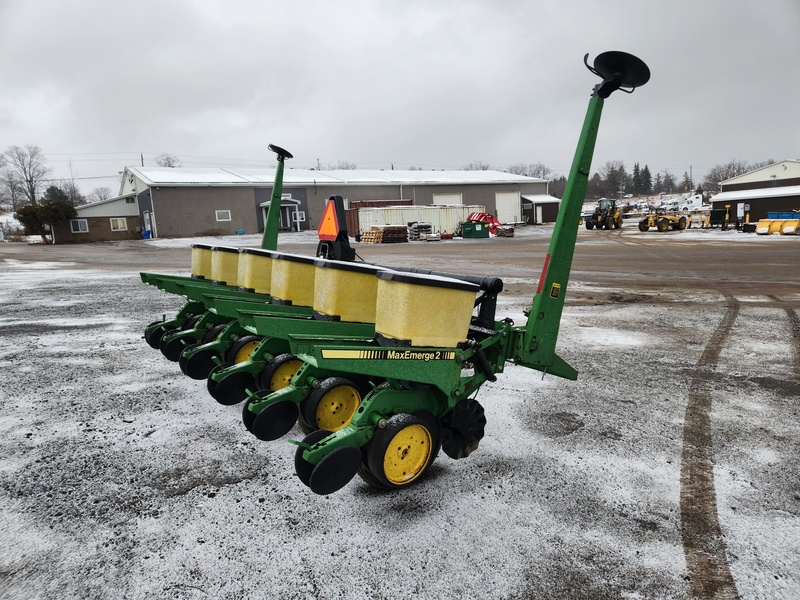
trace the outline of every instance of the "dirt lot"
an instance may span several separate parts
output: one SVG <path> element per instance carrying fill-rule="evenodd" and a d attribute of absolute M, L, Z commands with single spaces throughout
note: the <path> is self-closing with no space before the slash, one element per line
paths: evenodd
<path fill-rule="evenodd" d="M 796 598 L 800 597 L 800 283 L 797 273 L 800 238 L 761 238 L 732 231 L 639 232 L 628 226 L 619 231 L 580 231 L 559 342 L 559 353 L 581 373 L 575 383 L 512 366 L 479 393 L 489 423 L 479 450 L 463 461 L 441 455 L 423 482 L 396 493 L 378 493 L 357 479 L 332 496 L 316 496 L 294 477 L 293 447 L 284 441 L 260 442 L 243 430 L 239 406 L 223 407 L 140 337 L 145 324 L 181 307 L 181 299 L 140 283 L 138 270 L 186 274 L 189 266 L 188 242 L 165 240 L 101 245 L 52 247 L 0 244 L 0 374 L 0 598 L 59 598 Z M 515 238 L 355 246 L 364 260 L 502 277 L 506 284 L 498 314 L 522 323 L 541 270 L 550 229 L 524 227 Z M 315 239 L 288 233 L 278 241 L 282 250 L 313 254 Z"/>

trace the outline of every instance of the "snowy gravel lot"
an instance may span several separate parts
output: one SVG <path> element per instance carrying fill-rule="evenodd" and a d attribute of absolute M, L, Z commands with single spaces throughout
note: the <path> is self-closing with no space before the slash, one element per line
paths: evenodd
<path fill-rule="evenodd" d="M 146 323 L 179 310 L 181 299 L 140 283 L 138 270 L 187 274 L 189 266 L 188 244 L 155 240 L 145 249 L 138 243 L 72 249 L 73 259 L 35 248 L 34 257 L 0 246 L 0 599 L 387 598 L 800 598 L 800 284 L 744 294 L 699 287 L 689 294 L 665 281 L 649 289 L 653 267 L 628 263 L 624 278 L 581 277 L 591 271 L 592 248 L 604 242 L 583 232 L 559 340 L 559 353 L 581 373 L 575 383 L 512 366 L 478 393 L 489 423 L 479 450 L 459 462 L 441 455 L 423 482 L 397 493 L 376 492 L 357 479 L 331 496 L 315 496 L 294 476 L 293 449 L 285 440 L 263 443 L 244 431 L 238 406 L 221 406 L 208 395 L 203 381 L 193 381 L 141 339 Z M 539 267 L 501 272 L 511 285 L 497 312 L 521 322 Z M 661 237 L 671 253 L 690 243 L 725 258 L 731 238 Z M 392 253 L 412 253 L 409 243 L 400 248 L 357 248 L 372 260 L 392 261 Z M 636 233 L 628 239 L 656 254 L 655 238 Z M 522 241 L 486 240 L 482 249 L 503 245 L 503 254 Z M 436 266 L 438 246 L 428 245 L 425 261 Z M 449 258 L 437 268 L 457 271 Z M 774 247 L 800 242 L 775 239 Z M 314 252 L 308 243 L 294 251 Z"/>

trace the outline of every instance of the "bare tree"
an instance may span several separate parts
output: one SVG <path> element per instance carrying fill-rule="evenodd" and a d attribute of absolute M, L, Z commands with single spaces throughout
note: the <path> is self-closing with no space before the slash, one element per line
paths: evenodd
<path fill-rule="evenodd" d="M 18 180 L 25 198 L 29 204 L 36 205 L 40 189 L 51 170 L 46 165 L 46 159 L 40 148 L 34 145 L 28 145 L 24 147 L 12 146 L 5 151 L 6 163 L 5 172 L 10 174 L 16 182 Z"/>
<path fill-rule="evenodd" d="M 543 179 L 550 179 L 552 174 L 552 170 L 541 162 L 537 162 L 529 165 L 519 164 L 512 165 L 508 167 L 507 172 L 514 174 L 540 178 Z"/>
<path fill-rule="evenodd" d="M 17 178 L 16 174 L 9 170 L 0 172 L 0 197 L 5 205 L 10 205 L 11 212 L 14 212 L 25 204 L 26 197 L 24 193 L 21 181 Z"/>
<path fill-rule="evenodd" d="M 776 161 L 773 159 L 767 159 L 766 161 L 762 161 L 754 163 L 750 166 L 750 170 L 754 170 L 762 168 L 770 165 L 775 164 Z"/>
<path fill-rule="evenodd" d="M 716 165 L 707 173 L 703 182 L 704 189 L 708 191 L 718 191 L 720 182 L 735 177 L 751 170 L 751 166 L 745 161 L 733 159 L 727 163 L 722 165 Z"/>
<path fill-rule="evenodd" d="M 91 203 L 99 202 L 110 199 L 113 195 L 112 190 L 107 187 L 99 187 L 93 189 L 86 198 Z"/>
<path fill-rule="evenodd" d="M 78 174 L 71 161 L 69 161 L 68 166 L 70 173 L 70 178 L 61 182 L 59 185 L 60 189 L 65 193 L 67 197 L 66 201 L 74 207 L 86 204 L 86 197 L 81 193 L 76 181 Z"/>
<path fill-rule="evenodd" d="M 491 170 L 491 166 L 487 163 L 480 161 L 474 161 L 463 167 L 462 170 L 469 171 Z"/>
<path fill-rule="evenodd" d="M 623 161 L 619 160 L 607 161 L 600 169 L 600 174 L 605 183 L 604 193 L 612 198 L 617 196 L 625 187 L 627 177 Z"/>
<path fill-rule="evenodd" d="M 154 159 L 157 165 L 163 167 L 180 167 L 182 163 L 177 156 L 166 153 L 162 153 L 155 157 Z"/>
<path fill-rule="evenodd" d="M 339 160 L 335 168 L 339 170 L 353 170 L 357 169 L 357 164 L 346 160 Z"/>

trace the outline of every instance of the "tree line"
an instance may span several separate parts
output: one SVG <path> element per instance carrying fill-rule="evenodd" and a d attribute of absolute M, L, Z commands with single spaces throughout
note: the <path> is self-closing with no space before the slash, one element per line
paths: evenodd
<path fill-rule="evenodd" d="M 75 181 L 74 171 L 70 168 L 73 177 L 66 179 L 58 180 L 50 178 L 52 170 L 47 166 L 46 158 L 40 147 L 33 145 L 11 146 L 0 155 L 0 212 L 8 209 L 23 226 L 27 235 L 40 235 L 45 243 L 49 241 L 47 235 L 48 226 L 74 218 L 76 214 L 75 207 L 85 204 L 110 198 L 112 194 L 110 188 L 95 188 L 87 197 L 82 194 Z"/>
<path fill-rule="evenodd" d="M 634 163 L 632 171 L 628 172 L 621 160 L 608 161 L 588 179 L 586 194 L 587 198 L 617 198 L 630 194 L 635 197 L 670 194 L 718 192 L 720 182 L 742 174 L 775 163 L 773 159 L 752 163 L 735 158 L 726 163 L 716 165 L 706 173 L 702 181 L 696 183 L 687 171 L 679 179 L 668 170 L 652 173 L 647 164 Z M 511 173 L 546 179 L 550 180 L 549 194 L 561 199 L 567 182 L 567 176 L 555 176 L 552 170 L 542 163 L 538 162 L 530 164 L 516 164 L 500 170 Z M 491 168 L 487 163 L 476 161 L 464 166 L 464 170 L 487 170 Z"/>

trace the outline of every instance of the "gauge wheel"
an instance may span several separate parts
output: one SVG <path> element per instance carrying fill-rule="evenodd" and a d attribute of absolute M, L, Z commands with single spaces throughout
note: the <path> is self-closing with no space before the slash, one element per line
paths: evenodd
<path fill-rule="evenodd" d="M 220 324 L 212 327 L 207 331 L 203 338 L 203 343 L 209 343 L 217 340 L 220 335 L 225 329 L 227 326 L 227 324 Z"/>
<path fill-rule="evenodd" d="M 367 466 L 372 476 L 382 486 L 389 489 L 401 488 L 409 485 L 420 479 L 432 463 L 440 446 L 438 422 L 429 413 L 422 411 L 413 414 L 400 413 L 389 418 L 385 427 L 377 429 L 370 443 L 367 459 Z"/>
<path fill-rule="evenodd" d="M 322 429 L 330 431 L 337 431 L 350 424 L 353 416 L 361 403 L 362 397 L 360 391 L 352 381 L 341 377 L 329 377 L 322 381 L 320 387 L 314 390 L 301 404 L 301 413 L 306 424 L 314 429 Z"/>
<path fill-rule="evenodd" d="M 248 335 L 240 338 L 226 351 L 225 356 L 226 361 L 236 365 L 249 359 L 251 353 L 258 345 L 262 338 L 254 335 Z"/>
<path fill-rule="evenodd" d="M 287 353 L 278 355 L 268 364 L 266 368 L 258 377 L 260 388 L 275 391 L 285 388 L 291 383 L 293 377 L 303 364 L 303 361 L 291 354 Z"/>

